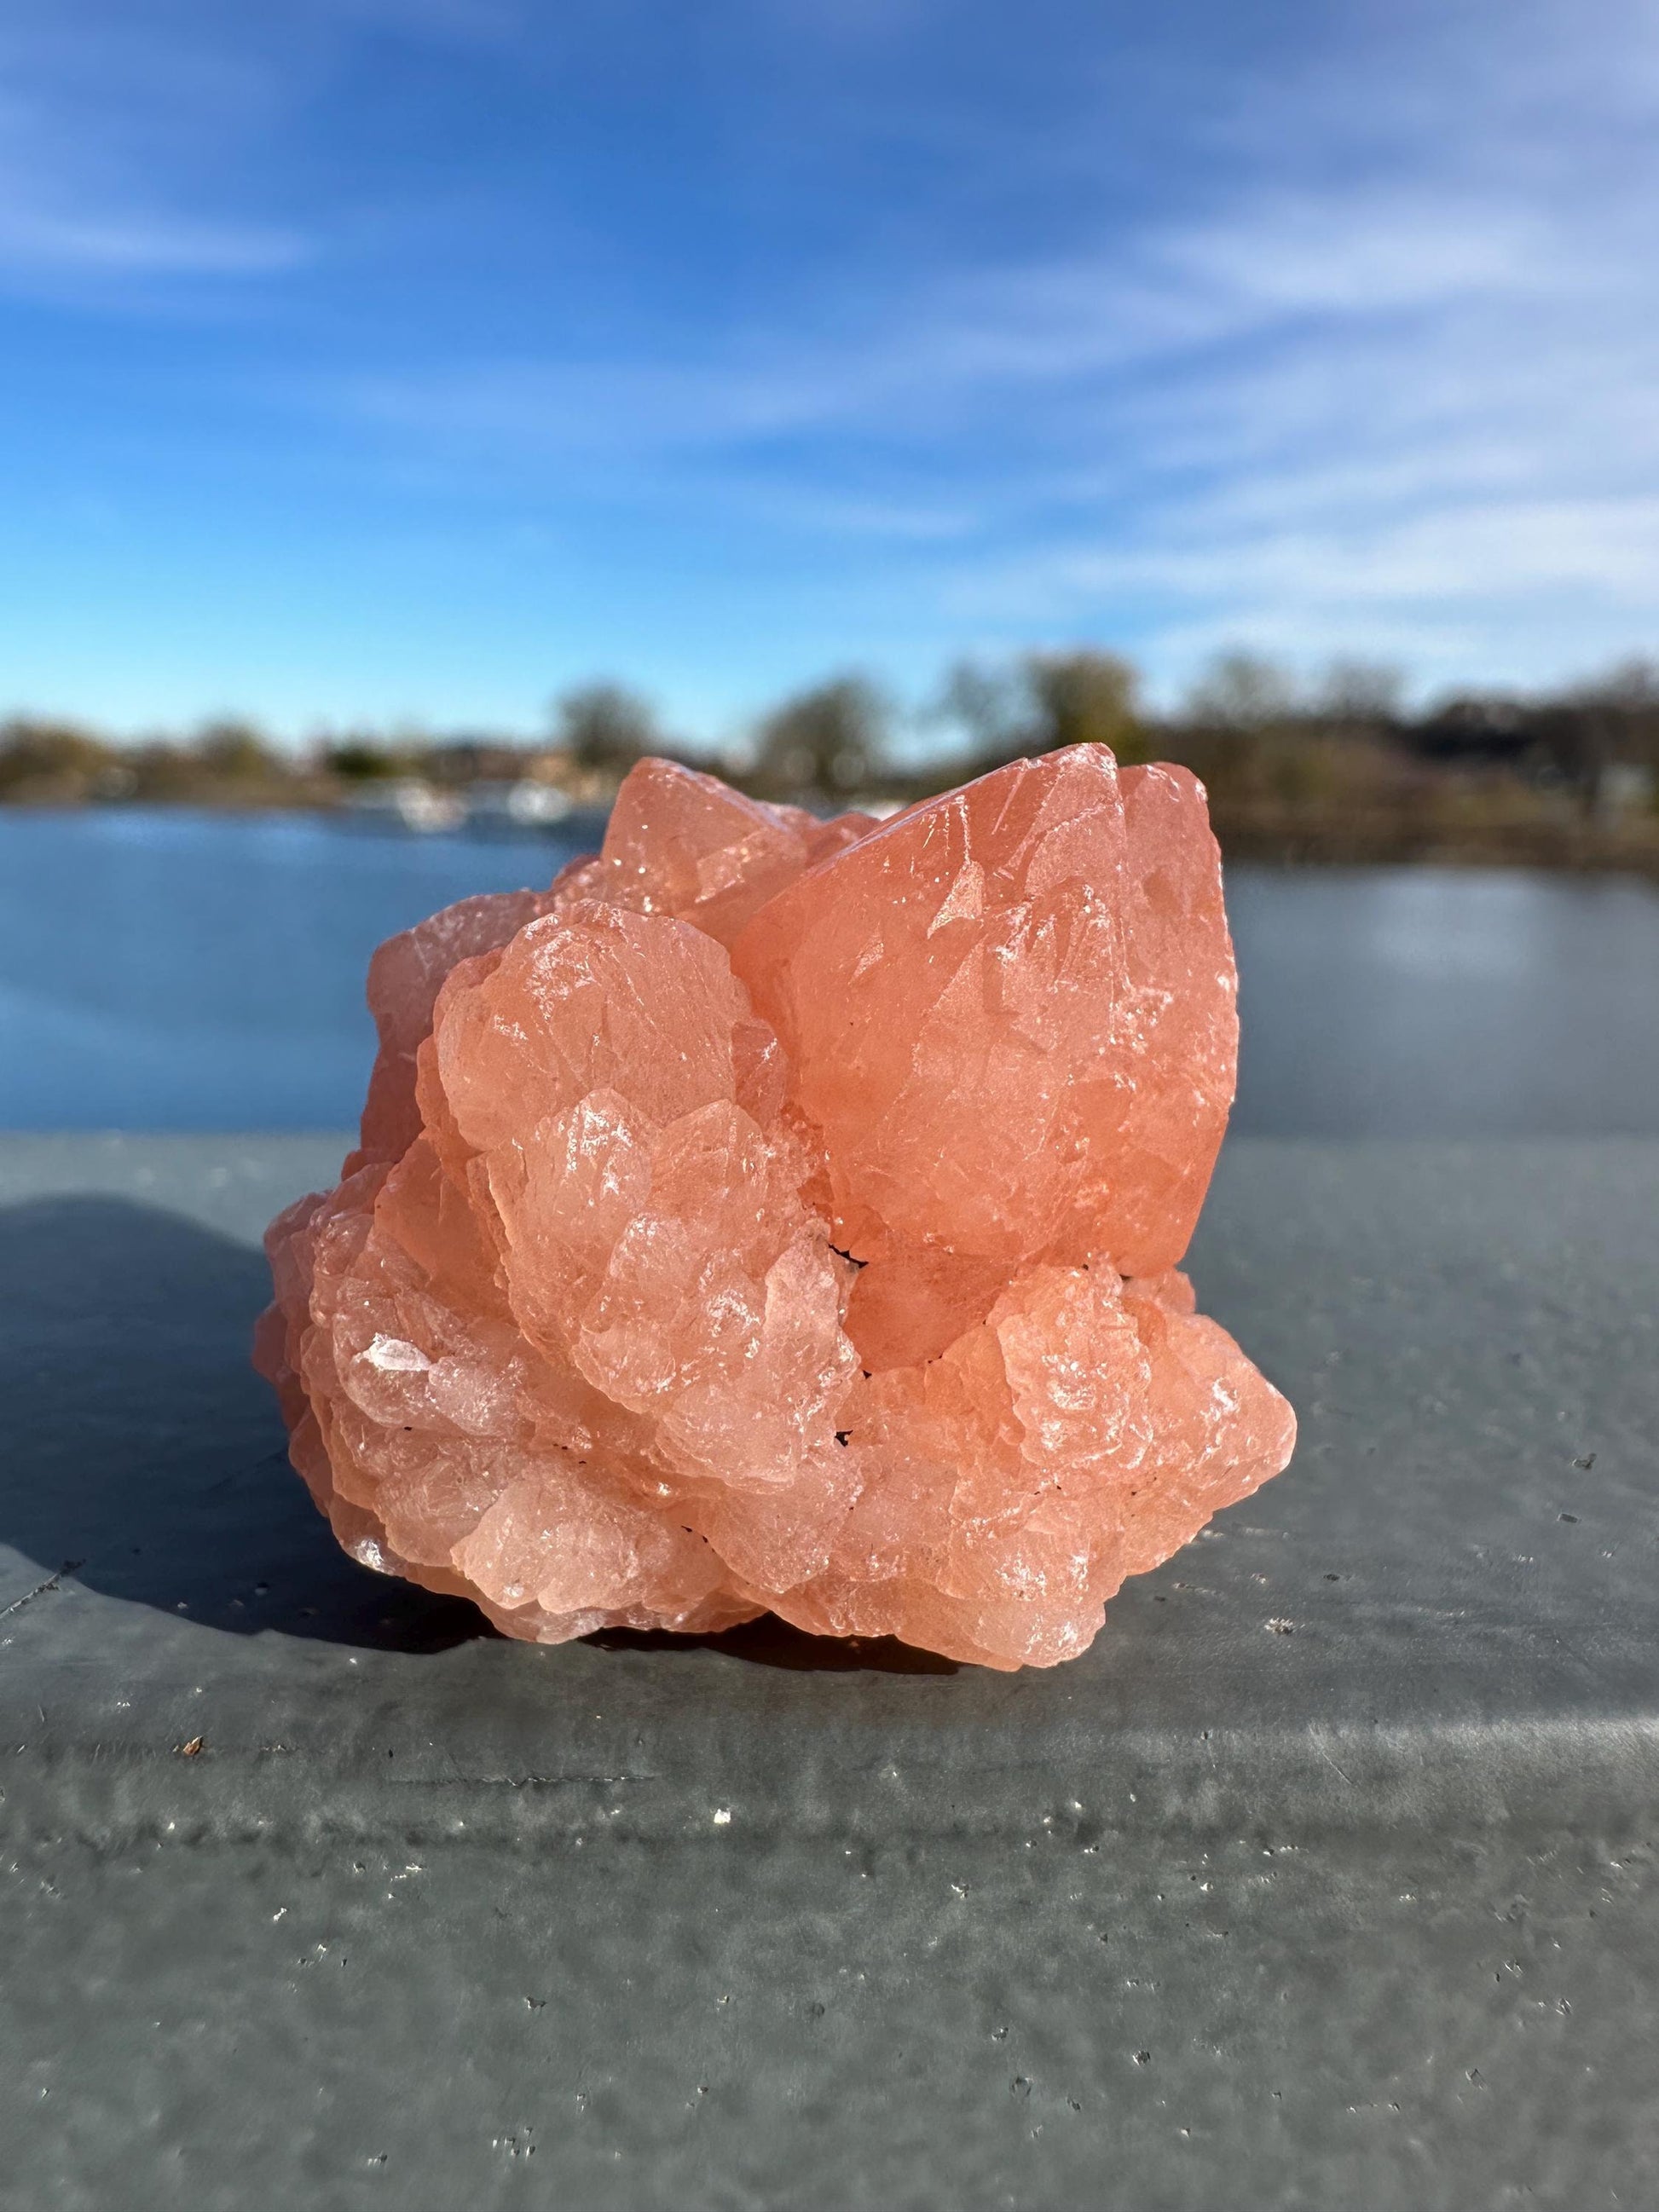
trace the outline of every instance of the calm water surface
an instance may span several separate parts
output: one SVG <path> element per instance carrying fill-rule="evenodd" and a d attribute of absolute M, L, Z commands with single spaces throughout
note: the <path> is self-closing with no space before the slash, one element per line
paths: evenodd
<path fill-rule="evenodd" d="M 304 817 L 228 819 L 181 811 L 112 810 L 59 815 L 0 812 L 0 1127 L 171 1128 L 343 1127 L 356 1119 L 374 1041 L 361 993 L 367 957 L 381 938 L 465 893 L 544 883 L 574 848 L 569 843 L 381 835 Z M 1394 869 L 1292 873 L 1242 868 L 1229 872 L 1229 899 L 1241 962 L 1244 1043 L 1236 1127 L 1266 1133 L 1520 1134 L 1659 1132 L 1659 893 L 1637 882 L 1504 872 Z"/>

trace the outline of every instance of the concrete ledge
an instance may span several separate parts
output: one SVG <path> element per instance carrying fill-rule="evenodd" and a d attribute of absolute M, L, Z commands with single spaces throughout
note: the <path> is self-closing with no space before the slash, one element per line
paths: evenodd
<path fill-rule="evenodd" d="M 1115 1603 L 1096 1648 L 1069 1668 L 1005 1678 L 889 1646 L 848 1650 L 767 1625 L 695 1644 L 635 1637 L 542 1651 L 495 1638 L 469 1609 L 380 1579 L 343 1559 L 281 1462 L 282 1434 L 244 1349 L 264 1279 L 252 1242 L 268 1212 L 337 1162 L 339 1139 L 9 1139 L 0 1148 L 9 1558 L 0 1588 L 0 1729 L 10 1817 L 108 1838 L 181 1820 L 198 1833 L 443 1833 L 465 1819 L 504 1833 L 567 1832 L 611 1820 L 641 1836 L 694 1833 L 716 1801 L 757 1824 L 816 1833 L 992 1832 L 1052 1821 L 1237 1826 L 1262 1811 L 1300 1822 L 1604 1819 L 1659 1785 L 1659 1559 L 1652 1458 L 1659 1409 L 1659 1143 L 1498 1147 L 1240 1143 L 1228 1152 L 1194 1263 L 1204 1296 L 1299 1405 L 1304 1440 L 1291 1471 Z M 172 1747 L 200 1735 L 206 1748 L 185 1766 Z"/>
<path fill-rule="evenodd" d="M 1192 1262 L 1200 1294 L 1298 1405 L 1304 1441 L 1291 1471 L 1115 1603 L 1092 1652 L 1054 1672 L 1002 1677 L 885 1647 L 823 1646 L 769 1624 L 695 1643 L 628 1637 L 539 1651 L 485 1634 L 471 1610 L 376 1577 L 343 1558 L 283 1462 L 281 1431 L 245 1352 L 264 1279 L 254 1238 L 279 1203 L 333 1173 L 344 1139 L 0 1139 L 0 1379 L 9 1429 L 0 1485 L 0 1829 L 10 1848 L 5 2087 L 29 2202 L 139 2207 L 192 2180 L 201 2203 L 540 2202 L 584 2205 L 1511 2204 L 1642 2201 L 1659 2182 L 1659 2117 L 1648 2079 L 1659 1960 L 1651 1846 L 1659 1797 L 1659 1143 L 1230 1146 Z M 173 2021 L 179 2093 L 145 2074 L 149 2019 Z M 322 1968 L 338 1955 L 366 1965 L 374 1996 Z M 398 1936 L 416 1893 L 444 1904 Z M 331 2087 L 299 2114 L 324 2053 Z"/>

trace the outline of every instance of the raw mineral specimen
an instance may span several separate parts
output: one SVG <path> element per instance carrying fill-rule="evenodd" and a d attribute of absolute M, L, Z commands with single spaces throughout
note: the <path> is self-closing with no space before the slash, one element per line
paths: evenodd
<path fill-rule="evenodd" d="M 624 782 L 599 855 L 572 864 L 547 891 L 466 899 L 380 948 L 368 981 L 381 1042 L 356 1151 L 337 1188 L 289 1208 L 268 1233 L 276 1301 L 262 1319 L 255 1357 L 282 1396 L 295 1463 L 347 1550 L 368 1565 L 472 1600 L 507 1634 L 551 1643 L 614 1625 L 709 1632 L 769 1611 L 821 1634 L 890 1636 L 996 1668 L 1058 1662 L 1086 1647 L 1123 1577 L 1154 1566 L 1289 1460 L 1295 1418 L 1176 1272 L 1201 1205 L 1233 1094 L 1237 1036 L 1235 969 L 1201 787 L 1179 767 L 1118 769 L 1106 749 L 1085 744 L 1012 765 L 882 823 L 759 805 L 707 776 L 650 759 Z"/>

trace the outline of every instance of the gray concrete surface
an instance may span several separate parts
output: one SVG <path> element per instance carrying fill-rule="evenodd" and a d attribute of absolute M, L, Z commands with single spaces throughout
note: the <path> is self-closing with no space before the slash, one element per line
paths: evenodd
<path fill-rule="evenodd" d="M 244 1358 L 264 1276 L 252 1239 L 276 1205 L 333 1170 L 339 1139 L 0 1139 L 0 1806 L 5 1968 L 0 1999 L 0 2203 L 23 2206 L 728 2208 L 1437 2207 L 1659 2204 L 1659 1143 L 1230 1146 L 1192 1261 L 1201 1295 L 1299 1405 L 1304 1442 L 1289 1473 L 1115 1602 L 1091 1653 L 1057 1672 L 1000 1677 L 885 1647 L 823 1646 L 767 1625 L 701 1643 L 623 1638 L 542 1652 L 484 1635 L 470 1610 L 377 1578 L 341 1557 L 282 1461 L 280 1428 Z"/>

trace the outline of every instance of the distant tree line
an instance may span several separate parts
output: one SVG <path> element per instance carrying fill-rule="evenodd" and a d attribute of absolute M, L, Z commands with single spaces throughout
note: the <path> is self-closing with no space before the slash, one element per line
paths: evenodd
<path fill-rule="evenodd" d="M 902 804 L 1016 757 L 1086 740 L 1109 744 L 1126 764 L 1166 758 L 1188 764 L 1205 781 L 1223 844 L 1237 853 L 1295 858 L 1407 858 L 1430 853 L 1592 862 L 1612 856 L 1646 866 L 1659 842 L 1659 661 L 1632 659 L 1597 680 L 1544 694 L 1468 692 L 1409 710 L 1399 672 L 1375 662 L 1340 660 L 1310 684 L 1263 657 L 1237 650 L 1216 657 L 1176 712 L 1152 712 L 1130 663 L 1105 651 L 1078 648 L 957 665 L 925 708 L 904 716 L 882 689 L 857 674 L 841 675 L 782 700 L 720 755 L 677 739 L 643 696 L 615 683 L 592 683 L 564 694 L 538 738 L 358 731 L 285 748 L 246 721 L 218 720 L 190 734 L 120 744 L 76 723 L 19 715 L 0 724 L 0 804 L 179 803 L 239 807 L 337 805 L 386 781 L 414 780 L 442 793 L 530 778 L 559 786 L 573 805 L 602 808 L 631 764 L 653 752 L 713 769 L 757 796 L 831 809 L 855 803 Z"/>

